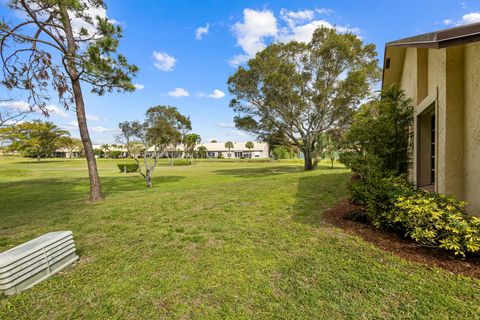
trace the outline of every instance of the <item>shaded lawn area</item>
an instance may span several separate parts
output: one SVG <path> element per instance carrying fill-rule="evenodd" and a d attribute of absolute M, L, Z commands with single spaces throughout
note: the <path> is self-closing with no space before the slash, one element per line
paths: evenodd
<path fill-rule="evenodd" d="M 153 190 L 147 190 L 138 174 L 118 174 L 115 160 L 100 160 L 99 164 L 106 200 L 95 205 L 85 202 L 88 185 L 84 160 L 56 161 L 37 164 L 22 163 L 25 159 L 0 159 L 0 251 L 4 250 L 47 232 L 55 230 L 73 230 L 81 260 L 74 266 L 27 291 L 15 296 L 0 298 L 0 319 L 113 318 L 146 319 L 150 318 L 215 319 L 300 319 L 327 318 L 331 319 L 392 318 L 476 319 L 480 313 L 480 281 L 450 274 L 442 270 L 411 263 L 381 251 L 359 238 L 348 235 L 320 221 L 321 213 L 347 194 L 345 183 L 349 172 L 340 166 L 330 169 L 325 166 L 314 172 L 303 172 L 301 162 L 219 162 L 199 161 L 188 167 L 158 167 Z"/>

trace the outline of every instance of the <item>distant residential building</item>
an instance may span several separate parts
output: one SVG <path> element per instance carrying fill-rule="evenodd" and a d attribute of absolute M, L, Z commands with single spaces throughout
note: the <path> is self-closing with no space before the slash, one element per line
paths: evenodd
<path fill-rule="evenodd" d="M 254 142 L 254 147 L 250 150 L 245 146 L 247 142 L 233 142 L 234 147 L 230 149 L 226 148 L 224 142 L 217 142 L 215 143 L 204 143 L 200 144 L 197 148 L 201 146 L 205 146 L 207 150 L 207 156 L 210 158 L 214 158 L 219 157 L 220 153 L 224 158 L 238 158 L 236 159 L 245 158 L 269 158 L 270 154 L 269 147 L 267 143 L 258 142 Z"/>
<path fill-rule="evenodd" d="M 209 143 L 202 143 L 196 146 L 195 150 L 198 150 L 199 147 L 204 146 L 207 150 L 207 158 L 217 158 L 219 157 L 235 159 L 246 158 L 251 158 L 264 159 L 270 157 L 270 151 L 267 143 L 253 142 L 254 146 L 250 151 L 246 146 L 246 142 L 233 142 L 233 148 L 229 149 L 225 147 L 225 142 L 211 142 Z M 170 156 L 168 157 L 180 158 L 184 157 L 184 148 L 182 144 L 180 144 L 175 147 L 168 148 L 162 155 L 164 157 Z M 150 147 L 147 152 L 152 152 L 154 147 Z"/>
<path fill-rule="evenodd" d="M 54 157 L 59 158 L 77 158 L 81 157 L 81 150 L 75 149 L 60 148 L 54 151 Z"/>

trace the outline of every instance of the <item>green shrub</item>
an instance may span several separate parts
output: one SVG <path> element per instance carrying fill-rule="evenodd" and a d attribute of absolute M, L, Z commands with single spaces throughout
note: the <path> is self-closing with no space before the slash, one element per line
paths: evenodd
<path fill-rule="evenodd" d="M 110 157 L 114 159 L 118 159 L 122 154 L 122 152 L 120 151 L 111 151 L 110 153 Z"/>
<path fill-rule="evenodd" d="M 411 164 L 412 146 L 412 132 L 414 108 L 411 100 L 407 98 L 404 92 L 397 87 L 393 86 L 382 92 L 381 99 L 374 100 L 362 105 L 357 113 L 351 126 L 343 137 L 340 156 L 340 161 L 357 173 L 365 175 L 361 170 L 368 169 L 368 165 L 374 160 L 373 166 L 384 176 L 406 174 Z"/>
<path fill-rule="evenodd" d="M 103 157 L 105 153 L 104 152 L 103 150 L 97 148 L 93 150 L 95 155 L 98 157 Z"/>
<path fill-rule="evenodd" d="M 219 153 L 217 157 L 217 159 L 224 159 L 224 157 L 222 153 Z"/>
<path fill-rule="evenodd" d="M 127 164 L 117 164 L 118 169 L 119 167 L 120 172 L 136 172 L 140 169 L 139 168 L 138 164 L 134 163 L 131 163 Z"/>
<path fill-rule="evenodd" d="M 292 153 L 285 147 L 283 146 L 276 146 L 273 150 L 273 156 L 275 160 L 284 159 L 289 159 L 293 157 Z"/>
<path fill-rule="evenodd" d="M 190 160 L 186 159 L 177 159 L 173 161 L 173 166 L 180 166 L 191 165 L 191 164 Z"/>
<path fill-rule="evenodd" d="M 365 205 L 368 220 L 376 227 L 400 232 L 422 245 L 437 247 L 452 251 L 457 255 L 480 254 L 480 219 L 464 214 L 465 204 L 452 197 L 416 190 L 405 178 L 411 159 L 411 129 L 413 121 L 413 108 L 410 100 L 395 86 L 382 93 L 382 100 L 372 102 L 362 107 L 344 138 L 343 149 L 340 160 L 355 173 L 348 185 L 352 198 L 356 202 Z"/>
<path fill-rule="evenodd" d="M 480 218 L 469 216 L 464 213 L 465 203 L 457 200 L 453 197 L 431 193 L 421 190 L 417 190 L 402 177 L 384 178 L 360 184 L 353 184 L 355 194 L 359 197 L 358 201 L 366 205 L 367 216 L 369 221 L 378 228 L 391 230 L 402 233 L 406 236 L 423 245 L 442 248 L 453 252 L 457 255 L 465 256 L 467 253 L 480 255 Z"/>

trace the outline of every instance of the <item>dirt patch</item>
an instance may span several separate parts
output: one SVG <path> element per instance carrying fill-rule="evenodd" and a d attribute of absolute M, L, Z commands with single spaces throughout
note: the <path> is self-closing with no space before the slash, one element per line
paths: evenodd
<path fill-rule="evenodd" d="M 455 256 L 444 250 L 436 248 L 430 248 L 421 246 L 411 240 L 390 232 L 380 230 L 362 221 L 358 221 L 356 213 L 361 211 L 363 207 L 350 203 L 348 197 L 332 208 L 324 212 L 322 219 L 327 222 L 344 230 L 346 233 L 359 236 L 382 250 L 392 253 L 407 260 L 428 265 L 442 268 L 452 273 L 476 278 L 480 278 L 480 257 L 468 257 L 464 259 Z"/>

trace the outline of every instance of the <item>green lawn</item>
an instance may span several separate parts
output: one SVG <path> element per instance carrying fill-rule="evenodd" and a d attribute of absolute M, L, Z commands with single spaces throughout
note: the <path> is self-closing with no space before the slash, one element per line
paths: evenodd
<path fill-rule="evenodd" d="M 114 160 L 99 160 L 99 167 L 106 199 L 100 204 L 87 203 L 88 182 L 84 160 L 46 160 L 39 163 L 22 158 L 0 158 L 0 252 L 53 230 L 73 230 L 81 261 L 63 272 L 16 296 L 0 297 L 0 319 L 60 319 L 71 318 L 104 319 L 315 319 L 375 319 L 386 318 L 471 319 L 480 318 L 480 281 L 450 274 L 442 270 L 411 263 L 381 251 L 359 238 L 349 235 L 320 221 L 321 212 L 347 194 L 345 183 L 349 171 L 339 166 L 332 170 L 326 166 L 314 172 L 303 172 L 301 162 L 215 162 L 203 161 L 187 167 L 168 167 L 164 165 L 157 168 L 153 188 L 148 191 L 138 174 L 118 174 Z"/>

